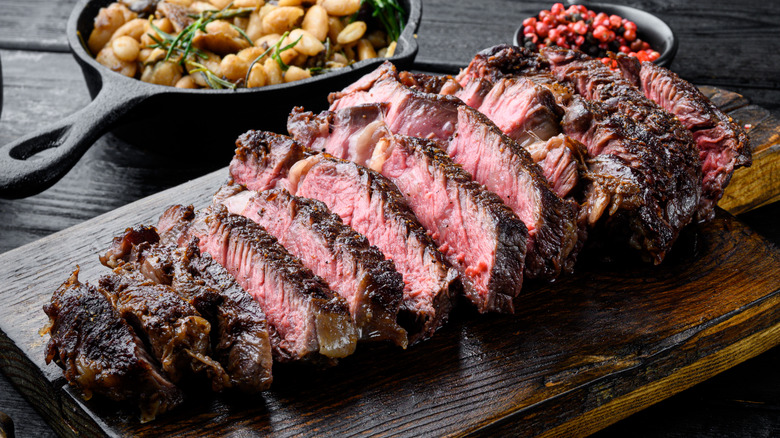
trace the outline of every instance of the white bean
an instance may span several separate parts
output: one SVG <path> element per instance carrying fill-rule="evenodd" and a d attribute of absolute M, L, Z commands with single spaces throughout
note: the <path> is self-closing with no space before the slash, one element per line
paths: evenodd
<path fill-rule="evenodd" d="M 337 40 L 338 44 L 345 45 L 358 41 L 364 35 L 367 28 L 366 23 L 362 21 L 355 21 L 344 28 L 338 35 Z"/>
<path fill-rule="evenodd" d="M 299 7 L 289 6 L 285 6 L 273 10 L 263 17 L 262 24 L 264 34 L 265 33 L 277 33 L 281 34 L 294 28 L 300 21 L 304 14 L 303 9 Z"/>
<path fill-rule="evenodd" d="M 329 26 L 328 21 L 328 15 L 326 10 L 320 6 L 314 5 L 307 10 L 302 23 L 302 28 L 311 34 L 320 41 L 324 41 L 328 35 Z"/>
<path fill-rule="evenodd" d="M 266 71 L 264 68 L 264 66 L 258 63 L 253 66 L 248 78 L 247 87 L 250 88 L 261 87 L 265 86 L 267 82 L 267 78 Z"/>
<path fill-rule="evenodd" d="M 134 62 L 123 61 L 116 56 L 113 50 L 110 46 L 105 46 L 98 54 L 96 58 L 97 62 L 120 74 L 130 77 L 135 76 L 137 69 L 137 64 Z"/>
<path fill-rule="evenodd" d="M 192 76 L 188 75 L 184 76 L 176 82 L 175 87 L 177 88 L 181 88 L 192 89 L 197 88 L 197 85 L 195 81 Z"/>
<path fill-rule="evenodd" d="M 328 13 L 331 16 L 344 16 L 351 15 L 359 11 L 361 0 L 325 0 L 320 4 Z"/>
<path fill-rule="evenodd" d="M 300 68 L 296 66 L 291 66 L 284 74 L 284 82 L 291 82 L 300 80 L 312 77 L 309 71 L 305 69 Z"/>
<path fill-rule="evenodd" d="M 287 45 L 301 38 L 294 47 L 298 52 L 310 56 L 314 56 L 325 50 L 325 46 L 314 36 L 305 30 L 303 29 L 294 29 L 289 35 L 283 44 L 283 45 Z"/>
<path fill-rule="evenodd" d="M 233 82 L 246 77 L 249 65 L 246 61 L 233 54 L 229 54 L 223 58 L 220 67 L 222 75 L 227 79 Z"/>
<path fill-rule="evenodd" d="M 363 38 L 358 41 L 357 46 L 357 55 L 359 60 L 371 59 L 378 57 L 371 42 L 367 39 Z"/>
<path fill-rule="evenodd" d="M 265 62 L 263 67 L 265 71 L 266 77 L 266 84 L 271 85 L 282 83 L 283 80 L 282 71 L 281 69 L 275 60 L 269 58 Z"/>
<path fill-rule="evenodd" d="M 140 49 L 139 43 L 133 38 L 129 36 L 122 36 L 112 41 L 111 46 L 117 58 L 123 61 L 135 61 L 139 55 Z"/>

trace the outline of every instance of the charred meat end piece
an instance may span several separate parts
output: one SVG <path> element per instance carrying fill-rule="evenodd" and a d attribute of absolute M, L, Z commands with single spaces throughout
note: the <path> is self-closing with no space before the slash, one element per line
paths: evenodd
<path fill-rule="evenodd" d="M 259 225 L 244 217 L 230 214 L 223 206 L 215 206 L 198 213 L 188 226 L 182 228 L 189 239 L 197 236 L 201 252 L 209 254 L 232 274 L 243 288 L 253 296 L 263 310 L 270 326 L 274 358 L 281 361 L 290 361 L 308 358 L 317 360 L 319 354 L 327 362 L 350 355 L 354 351 L 358 333 L 350 315 L 345 301 L 328 288 L 324 281 L 302 265 L 299 259 L 293 256 Z M 169 217 L 173 215 L 166 212 L 162 217 Z M 179 205 L 171 209 L 181 209 Z"/>
<path fill-rule="evenodd" d="M 128 400 L 137 403 L 140 408 L 142 422 L 149 421 L 181 404 L 183 400 L 182 393 L 159 369 L 130 325 L 118 315 L 107 294 L 98 288 L 78 281 L 78 268 L 54 293 L 50 303 L 43 308 L 50 320 L 49 333 L 51 338 L 47 346 L 46 363 L 54 361 L 62 368 L 65 377 L 71 385 L 79 389 L 86 399 L 90 399 L 93 393 L 118 401 Z"/>
<path fill-rule="evenodd" d="M 254 393 L 268 389 L 272 382 L 272 357 L 268 326 L 265 315 L 259 305 L 252 296 L 243 289 L 226 269 L 214 261 L 209 254 L 201 254 L 196 245 L 192 244 L 174 251 L 174 271 L 172 287 L 180 293 L 190 297 L 194 306 L 212 322 L 213 356 L 220 361 L 230 376 L 232 384 L 243 392 Z"/>
<path fill-rule="evenodd" d="M 259 224 L 316 274 L 324 279 L 330 287 L 345 299 L 363 340 L 389 340 L 404 348 L 407 343 L 406 333 L 396 322 L 399 307 L 403 293 L 403 280 L 391 261 L 385 259 L 383 254 L 362 235 L 343 223 L 340 217 L 330 212 L 323 202 L 291 195 L 285 188 L 259 192 L 246 191 L 227 198 L 223 202 L 231 213 L 244 216 Z M 232 191 L 229 185 L 222 190 Z"/>
<path fill-rule="evenodd" d="M 106 266 L 110 260 L 115 268 L 127 263 L 148 279 L 160 284 L 171 286 L 173 290 L 193 306 L 211 324 L 212 356 L 220 362 L 230 377 L 231 385 L 243 392 L 254 393 L 268 389 L 272 382 L 272 358 L 267 323 L 262 310 L 252 296 L 242 289 L 231 275 L 207 254 L 201 254 L 195 241 L 181 247 L 159 244 L 160 238 L 153 227 L 141 226 L 127 229 L 122 235 L 115 238 L 110 249 L 101 259 Z M 168 219 L 195 216 L 190 208 L 172 210 Z"/>
<path fill-rule="evenodd" d="M 135 270 L 131 264 L 124 264 L 114 270 L 114 274 L 104 275 L 99 281 L 100 287 L 107 291 L 120 315 L 125 319 L 147 340 L 153 354 L 161 365 L 162 369 L 173 382 L 179 382 L 191 375 L 202 372 L 209 376 L 214 390 L 218 392 L 231 385 L 229 378 L 220 364 L 211 358 L 210 337 L 211 326 L 207 320 L 200 315 L 194 307 L 180 296 L 169 286 L 154 283 Z"/>

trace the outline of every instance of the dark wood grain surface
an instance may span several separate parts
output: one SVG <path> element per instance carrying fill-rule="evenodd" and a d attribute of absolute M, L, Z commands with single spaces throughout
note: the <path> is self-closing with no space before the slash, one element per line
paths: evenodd
<path fill-rule="evenodd" d="M 227 163 L 217 157 L 207 160 L 182 152 L 174 153 L 123 142 L 110 135 L 101 138 L 74 169 L 60 183 L 38 196 L 14 201 L 0 200 L 0 253 L 16 248 L 161 190 L 200 176 Z M 776 118 L 780 113 L 780 51 L 775 50 L 780 29 L 780 3 L 760 1 L 657 1 L 624 2 L 656 13 L 669 23 L 680 39 L 680 50 L 671 68 L 697 85 L 711 85 L 739 92 L 751 102 L 769 110 Z M 86 105 L 89 99 L 80 72 L 67 50 L 63 32 L 73 1 L 29 1 L 5 0 L 0 18 L 0 56 L 3 68 L 4 98 L 0 129 L 0 143 L 5 143 Z M 780 351 L 776 348 L 603 431 L 598 436 L 777 436 L 780 432 L 780 383 L 776 371 L 780 362 Z M 510 1 L 458 2 L 440 0 L 424 2 L 423 23 L 419 31 L 419 68 L 427 69 L 467 62 L 475 51 L 495 43 L 508 42 L 519 20 L 551 3 Z M 53 432 L 4 377 L 0 381 L 0 410 L 14 418 L 18 436 L 53 436 Z M 780 245 L 777 223 L 780 207 L 775 203 L 739 216 L 751 227 Z M 43 253 L 41 259 L 59 255 Z"/>

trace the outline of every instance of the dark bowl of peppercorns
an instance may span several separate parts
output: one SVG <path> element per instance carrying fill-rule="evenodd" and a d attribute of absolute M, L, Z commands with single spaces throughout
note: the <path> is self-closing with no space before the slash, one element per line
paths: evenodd
<path fill-rule="evenodd" d="M 573 1 L 567 6 L 557 2 L 548 10 L 544 10 L 534 17 L 526 18 L 515 33 L 514 44 L 536 51 L 543 46 L 556 46 L 578 49 L 608 64 L 612 62 L 609 53 L 622 53 L 636 57 L 641 61 L 651 61 L 659 65 L 668 67 L 677 53 L 678 43 L 673 31 L 663 20 L 648 12 L 627 6 L 603 3 L 589 3 Z"/>

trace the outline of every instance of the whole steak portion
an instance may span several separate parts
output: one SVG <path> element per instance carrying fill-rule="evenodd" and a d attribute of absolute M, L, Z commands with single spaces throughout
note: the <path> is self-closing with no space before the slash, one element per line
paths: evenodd
<path fill-rule="evenodd" d="M 224 206 L 212 206 L 193 215 L 190 207 L 172 206 L 163 214 L 158 225 L 164 241 L 175 241 L 181 246 L 196 236 L 201 251 L 210 254 L 212 258 L 227 269 L 244 289 L 252 295 L 263 310 L 268 321 L 274 358 L 279 361 L 291 361 L 307 359 L 329 363 L 354 353 L 357 339 L 357 331 L 343 299 L 328 288 L 324 281 L 302 265 L 299 259 L 291 255 L 264 229 L 247 218 L 229 213 Z M 179 235 L 166 235 L 173 232 Z"/>
<path fill-rule="evenodd" d="M 387 340 L 405 348 L 407 344 L 406 331 L 397 324 L 398 311 L 403 295 L 403 277 L 395 269 L 393 262 L 385 259 L 384 255 L 363 236 L 345 224 L 320 201 L 291 195 L 286 189 L 274 189 L 260 192 L 250 191 L 237 184 L 229 184 L 223 186 L 214 198 L 220 202 L 232 213 L 244 216 L 259 224 L 317 275 L 323 278 L 331 288 L 345 299 L 359 331 L 361 340 L 374 341 Z"/>
<path fill-rule="evenodd" d="M 147 422 L 181 404 L 183 400 L 182 392 L 162 373 L 134 330 L 119 314 L 113 306 L 108 294 L 100 288 L 78 282 L 78 268 L 54 293 L 49 304 L 43 307 L 50 320 L 49 333 L 51 337 L 47 346 L 46 363 L 54 361 L 61 367 L 69 384 L 77 388 L 87 400 L 95 393 L 116 401 L 128 400 L 137 403 L 140 409 L 142 422 Z"/>
<path fill-rule="evenodd" d="M 320 200 L 346 224 L 365 236 L 371 244 L 380 249 L 402 275 L 404 282 L 403 298 L 399 312 L 399 322 L 407 331 L 410 344 L 429 338 L 447 321 L 449 313 L 462 289 L 462 284 L 456 270 L 449 264 L 411 210 L 396 186 L 386 178 L 376 172 L 351 162 L 323 154 L 314 154 L 288 137 L 266 132 L 250 131 L 239 138 L 236 154 L 230 166 L 231 177 L 251 190 L 265 190 L 282 186 L 295 195 Z"/>

